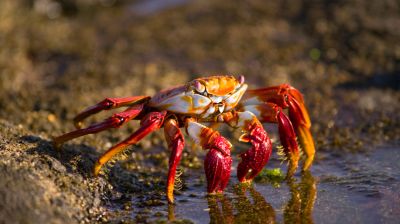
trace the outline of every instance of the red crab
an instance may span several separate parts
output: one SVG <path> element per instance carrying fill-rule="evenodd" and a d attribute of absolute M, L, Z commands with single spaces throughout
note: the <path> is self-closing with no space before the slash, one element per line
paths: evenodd
<path fill-rule="evenodd" d="M 249 182 L 261 171 L 268 161 L 272 150 L 272 144 L 261 122 L 269 122 L 278 123 L 280 139 L 285 157 L 290 161 L 287 175 L 292 175 L 298 166 L 299 152 L 298 138 L 307 157 L 302 170 L 308 170 L 313 160 L 315 151 L 314 144 L 310 131 L 311 123 L 300 92 L 287 84 L 271 87 L 246 91 L 247 86 L 242 75 L 238 78 L 231 76 L 213 76 L 195 79 L 184 85 L 162 91 L 154 96 L 137 96 L 122 98 L 107 98 L 97 104 L 86 109 L 74 118 L 75 126 L 79 129 L 54 138 L 54 142 L 57 147 L 66 141 L 85 135 L 96 133 L 111 128 L 118 128 L 132 119 L 140 120 L 140 128 L 125 140 L 112 147 L 99 158 L 94 167 L 94 175 L 98 174 L 102 166 L 115 155 L 157 129 L 164 127 L 165 138 L 171 151 L 167 184 L 167 197 L 169 202 L 173 203 L 173 193 L 176 168 L 181 158 L 184 145 L 184 137 L 180 128 L 184 128 L 185 132 L 197 143 L 201 145 L 203 149 L 208 150 L 204 163 L 205 172 L 208 184 L 207 189 L 209 193 L 222 192 L 229 181 L 232 159 L 230 155 L 232 147 L 231 143 L 218 132 L 200 123 L 225 123 L 234 128 L 241 128 L 243 135 L 238 140 L 251 143 L 251 148 L 239 155 L 242 159 L 237 168 L 237 175 L 240 182 Z M 93 124 L 86 128 L 80 128 L 84 119 L 103 110 L 116 109 L 114 108 L 127 107 L 125 111 L 117 113 L 100 123 Z M 282 112 L 284 108 L 288 108 L 289 117 Z"/>

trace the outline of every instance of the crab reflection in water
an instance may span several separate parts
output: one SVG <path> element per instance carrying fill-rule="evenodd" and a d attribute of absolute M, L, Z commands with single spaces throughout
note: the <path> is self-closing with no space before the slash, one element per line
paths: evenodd
<path fill-rule="evenodd" d="M 207 195 L 207 199 L 210 219 L 210 223 L 277 223 L 277 212 L 261 193 L 256 190 L 253 185 L 243 184 L 237 184 L 234 188 L 234 193 L 235 197 L 229 197 L 224 194 Z M 290 198 L 283 207 L 283 215 L 284 223 L 313 223 L 312 213 L 316 197 L 317 188 L 315 179 L 309 171 L 304 171 L 298 181 L 294 177 L 286 179 L 286 183 L 290 191 Z M 168 217 L 169 221 L 175 220 L 174 205 L 169 205 L 168 210 Z"/>

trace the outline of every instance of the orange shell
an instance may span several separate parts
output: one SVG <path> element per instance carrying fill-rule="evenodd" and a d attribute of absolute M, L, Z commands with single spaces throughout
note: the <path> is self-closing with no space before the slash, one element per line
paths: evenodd
<path fill-rule="evenodd" d="M 234 91 L 238 85 L 240 85 L 239 81 L 234 77 L 232 76 L 213 76 L 209 77 L 195 79 L 200 82 L 205 86 L 208 93 L 217 96 L 223 96 L 228 94 Z"/>

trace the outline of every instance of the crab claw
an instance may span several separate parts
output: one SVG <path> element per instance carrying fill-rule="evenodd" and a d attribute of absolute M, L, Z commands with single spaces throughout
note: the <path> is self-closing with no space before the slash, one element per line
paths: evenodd
<path fill-rule="evenodd" d="M 223 191 L 227 185 L 230 177 L 230 173 L 231 169 L 232 159 L 230 156 L 230 144 L 224 137 L 220 136 L 214 139 L 214 146 L 210 148 L 209 152 L 207 154 L 204 162 L 205 172 L 207 180 L 207 189 L 209 193 L 219 193 Z"/>
<path fill-rule="evenodd" d="M 186 124 L 186 131 L 191 138 L 197 143 L 201 145 L 203 149 L 209 150 L 206 156 L 204 163 L 204 167 L 206 175 L 207 181 L 207 187 L 208 193 L 219 193 L 223 191 L 229 181 L 231 168 L 232 160 L 230 153 L 232 146 L 228 140 L 221 136 L 219 132 L 207 127 L 192 120 L 188 120 Z"/>
<path fill-rule="evenodd" d="M 247 133 L 240 137 L 240 141 L 246 142 L 250 142 L 253 146 L 245 152 L 240 155 L 242 159 L 238 166 L 237 173 L 238 180 L 241 182 L 249 182 L 261 171 L 268 161 L 270 157 L 272 150 L 272 145 L 269 137 L 259 121 L 252 115 L 253 117 L 251 121 L 243 122 L 247 125 L 243 128 Z M 241 114 L 246 116 L 247 112 L 241 113 Z M 239 115 L 239 120 L 243 117 Z"/>

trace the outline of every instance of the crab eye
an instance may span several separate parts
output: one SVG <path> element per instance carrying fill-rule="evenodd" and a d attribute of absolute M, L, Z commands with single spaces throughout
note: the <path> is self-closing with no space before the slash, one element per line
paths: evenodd
<path fill-rule="evenodd" d="M 245 79 L 243 75 L 240 75 L 238 78 L 239 83 L 242 84 L 245 82 Z"/>
<path fill-rule="evenodd" d="M 198 80 L 194 81 L 193 85 L 196 91 L 200 93 L 203 93 L 205 90 L 205 86 L 198 81 L 196 81 Z"/>

